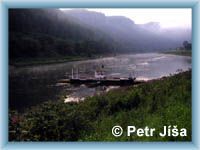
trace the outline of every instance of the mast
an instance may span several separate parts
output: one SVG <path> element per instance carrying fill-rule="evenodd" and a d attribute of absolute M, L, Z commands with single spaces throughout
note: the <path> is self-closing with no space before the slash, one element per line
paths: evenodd
<path fill-rule="evenodd" d="M 78 80 L 78 69 L 77 67 L 77 72 L 76 77 Z"/>
<path fill-rule="evenodd" d="M 73 67 L 72 70 L 72 80 L 74 78 L 73 73 Z"/>

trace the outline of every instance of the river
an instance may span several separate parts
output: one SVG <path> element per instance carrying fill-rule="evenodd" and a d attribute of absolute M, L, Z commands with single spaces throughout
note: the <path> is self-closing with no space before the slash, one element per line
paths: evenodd
<path fill-rule="evenodd" d="M 80 78 L 89 78 L 94 76 L 95 70 L 103 70 L 104 74 L 108 77 L 126 77 L 133 76 L 137 78 L 137 80 L 147 80 L 159 78 L 173 74 L 174 74 L 180 71 L 186 71 L 192 67 L 191 62 L 191 57 L 156 53 L 146 53 L 142 54 L 120 55 L 118 56 L 101 58 L 89 60 L 68 62 L 64 63 L 57 64 L 43 65 L 20 67 L 9 67 L 9 107 L 16 110 L 21 111 L 28 109 L 33 106 L 45 101 L 63 99 L 63 102 L 82 100 L 86 97 L 101 93 L 117 87 L 89 87 L 85 85 L 76 86 L 68 84 L 58 84 L 59 79 L 69 78 L 71 77 L 72 67 L 74 71 L 74 76 L 77 76 L 77 71 Z"/>

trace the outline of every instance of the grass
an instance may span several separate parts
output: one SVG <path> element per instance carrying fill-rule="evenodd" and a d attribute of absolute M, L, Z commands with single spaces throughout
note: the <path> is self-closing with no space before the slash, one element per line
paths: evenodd
<path fill-rule="evenodd" d="M 32 108 L 23 114 L 20 114 L 15 111 L 9 111 L 9 140 L 12 141 L 191 141 L 191 86 L 191 70 L 183 73 L 146 83 L 137 86 L 123 87 L 109 92 L 102 95 L 87 98 L 85 101 L 78 103 L 68 103 L 64 104 L 62 98 L 60 101 L 54 102 L 49 101 Z M 111 130 L 114 125 L 120 125 L 125 130 L 128 125 L 133 125 L 139 128 L 143 128 L 147 126 L 151 128 L 156 128 L 156 134 L 152 137 L 140 136 L 133 135 L 129 137 L 126 136 L 126 130 L 121 137 L 113 137 Z M 178 129 L 183 128 L 187 128 L 187 136 L 183 137 L 178 136 L 176 137 L 170 136 L 162 137 L 158 136 L 158 133 L 163 127 L 168 125 L 177 126 Z"/>

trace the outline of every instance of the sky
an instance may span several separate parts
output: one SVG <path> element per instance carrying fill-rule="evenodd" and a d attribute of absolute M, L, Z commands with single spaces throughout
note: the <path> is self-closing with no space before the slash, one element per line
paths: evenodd
<path fill-rule="evenodd" d="M 88 9 L 86 10 L 100 12 L 105 14 L 107 16 L 124 16 L 129 18 L 135 22 L 137 24 L 144 24 L 150 22 L 159 22 L 161 27 L 164 28 L 178 27 L 183 28 L 191 28 L 192 24 L 192 13 L 191 8 L 115 8 L 111 8 L 103 9 L 105 8 L 99 9 L 101 8 L 98 8 L 94 9 Z"/>

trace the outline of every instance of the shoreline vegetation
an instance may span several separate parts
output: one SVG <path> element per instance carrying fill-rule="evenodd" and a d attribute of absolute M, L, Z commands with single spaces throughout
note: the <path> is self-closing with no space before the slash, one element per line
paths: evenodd
<path fill-rule="evenodd" d="M 170 51 L 162 52 L 165 54 L 179 55 L 184 56 L 188 56 L 192 57 L 192 50 L 174 50 Z"/>
<path fill-rule="evenodd" d="M 10 62 L 10 66 L 20 67 L 29 66 L 44 65 L 51 64 L 62 63 L 74 61 L 78 61 L 90 59 L 95 59 L 99 57 L 95 56 L 93 57 L 89 57 L 83 56 L 84 57 L 79 56 L 69 56 L 67 57 L 48 58 L 41 58 L 37 59 L 27 60 L 22 59 L 22 60 L 19 59 L 12 62 Z"/>
<path fill-rule="evenodd" d="M 95 59 L 107 57 L 116 56 L 116 54 L 108 54 L 106 55 L 94 55 L 89 57 L 87 56 L 73 56 L 59 57 L 45 58 L 29 59 L 26 60 L 22 58 L 23 59 L 20 59 L 13 61 L 9 63 L 10 66 L 21 67 L 29 66 L 44 65 L 52 64 L 63 63 L 75 61 L 81 61 L 91 59 Z"/>
<path fill-rule="evenodd" d="M 191 70 L 179 73 L 172 76 L 166 77 L 139 85 L 136 86 L 122 87 L 118 89 L 112 90 L 107 93 L 87 98 L 85 101 L 77 103 L 63 103 L 63 96 L 57 101 L 48 101 L 33 107 L 22 114 L 10 109 L 9 116 L 9 141 L 191 141 L 191 106 L 192 102 L 191 95 Z M 150 128 L 156 128 L 156 132 L 161 132 L 164 126 L 175 126 L 179 129 L 183 128 L 187 128 L 187 137 L 182 137 L 179 136 L 175 137 L 171 136 L 161 137 L 156 134 L 152 137 L 146 137 L 144 136 L 140 137 L 133 135 L 129 137 L 124 134 L 120 137 L 114 137 L 111 131 L 113 126 L 119 125 L 124 129 L 131 125 L 136 126 L 136 128 L 145 128 L 146 125 Z"/>

